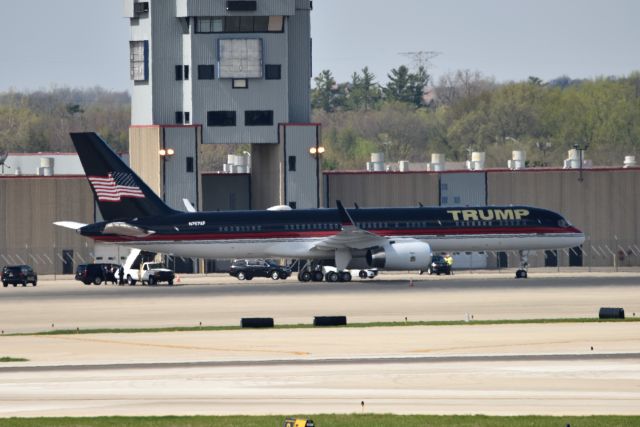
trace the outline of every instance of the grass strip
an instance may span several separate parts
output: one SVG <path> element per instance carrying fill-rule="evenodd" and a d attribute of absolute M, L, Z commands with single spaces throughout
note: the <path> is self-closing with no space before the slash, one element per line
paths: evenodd
<path fill-rule="evenodd" d="M 0 363 L 5 362 L 24 362 L 28 361 L 28 359 L 22 358 L 18 358 L 6 356 L 2 357 L 0 357 Z"/>
<path fill-rule="evenodd" d="M 476 320 L 466 321 L 462 320 L 452 321 L 416 321 L 384 322 L 352 323 L 345 326 L 337 326 L 334 328 L 356 328 L 389 327 L 432 326 L 467 326 L 490 325 L 527 324 L 586 323 L 612 323 L 639 322 L 640 318 L 614 319 L 584 318 L 557 318 L 555 319 L 529 319 L 507 320 Z M 195 326 L 191 327 L 138 328 L 127 328 L 65 329 L 28 333 L 16 333 L 4 334 L 1 336 L 63 335 L 82 334 L 102 334 L 180 332 L 211 331 L 225 331 L 247 329 L 239 326 Z M 311 324 L 288 324 L 284 325 L 276 325 L 274 329 L 309 329 L 318 327 Z"/>
<path fill-rule="evenodd" d="M 436 426 L 459 427 L 548 427 L 571 426 L 590 427 L 613 426 L 640 426 L 640 417 L 626 416 L 524 416 L 498 417 L 477 415 L 469 416 L 392 415 L 388 414 L 349 414 L 343 415 L 327 414 L 305 416 L 314 421 L 317 427 L 425 427 Z M 176 426 L 199 427 L 282 427 L 285 416 L 203 416 L 178 417 L 107 417 L 85 418 L 8 418 L 0 421 L 4 427 L 34 427 L 38 426 L 61 427 L 170 427 Z"/>

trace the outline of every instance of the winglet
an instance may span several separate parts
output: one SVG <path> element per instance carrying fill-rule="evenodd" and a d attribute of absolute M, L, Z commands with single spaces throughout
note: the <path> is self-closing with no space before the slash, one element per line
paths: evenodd
<path fill-rule="evenodd" d="M 340 200 L 336 200 L 336 203 L 338 211 L 339 212 L 342 226 L 355 226 L 355 224 L 353 220 L 347 211 L 342 204 Z"/>

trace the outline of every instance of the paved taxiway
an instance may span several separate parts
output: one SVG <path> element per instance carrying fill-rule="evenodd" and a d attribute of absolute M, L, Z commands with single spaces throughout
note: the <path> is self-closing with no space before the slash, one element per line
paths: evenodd
<path fill-rule="evenodd" d="M 221 277 L 183 279 L 180 287 L 88 287 L 69 281 L 41 282 L 37 288 L 0 288 L 0 327 L 6 331 L 0 339 L 0 355 L 28 358 L 29 362 L 0 364 L 0 416 L 89 415 L 361 412 L 360 402 L 365 400 L 365 411 L 404 413 L 566 414 L 640 414 L 640 322 L 388 327 L 353 329 L 302 329 L 203 331 L 172 333 L 71 335 L 59 336 L 6 336 L 8 332 L 59 328 L 183 326 L 238 323 L 242 316 L 273 316 L 277 323 L 311 323 L 313 315 L 346 314 L 350 321 L 463 319 L 466 312 L 478 319 L 576 317 L 595 317 L 600 306 L 623 306 L 628 315 L 640 311 L 640 274 L 541 274 L 525 281 L 515 281 L 505 274 L 461 275 L 433 278 L 414 275 L 388 275 L 381 280 L 332 285 L 266 281 L 240 282 Z"/>

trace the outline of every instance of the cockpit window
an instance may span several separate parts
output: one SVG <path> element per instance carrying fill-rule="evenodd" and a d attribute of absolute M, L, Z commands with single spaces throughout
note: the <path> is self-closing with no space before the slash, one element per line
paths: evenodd
<path fill-rule="evenodd" d="M 565 228 L 569 226 L 569 225 L 565 219 L 559 219 L 558 222 L 558 226 L 562 228 Z"/>

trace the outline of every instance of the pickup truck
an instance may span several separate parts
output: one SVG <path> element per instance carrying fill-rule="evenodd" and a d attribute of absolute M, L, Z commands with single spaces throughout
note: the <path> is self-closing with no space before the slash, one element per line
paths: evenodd
<path fill-rule="evenodd" d="M 154 285 L 162 282 L 166 282 L 170 285 L 173 285 L 175 275 L 173 271 L 164 267 L 163 263 L 153 262 L 144 262 L 137 268 L 132 267 L 140 252 L 138 249 L 133 249 L 126 261 L 122 269 L 116 273 L 116 277 L 122 281 L 126 281 L 127 284 L 133 286 L 139 281 L 143 284 Z M 121 273 L 124 278 L 119 278 Z"/>
<path fill-rule="evenodd" d="M 166 282 L 170 285 L 173 285 L 175 275 L 173 271 L 164 267 L 162 263 L 150 262 L 144 262 L 140 269 L 125 269 L 124 274 L 127 284 L 134 285 L 139 280 L 143 285 L 147 284 L 152 286 L 162 282 Z"/>

